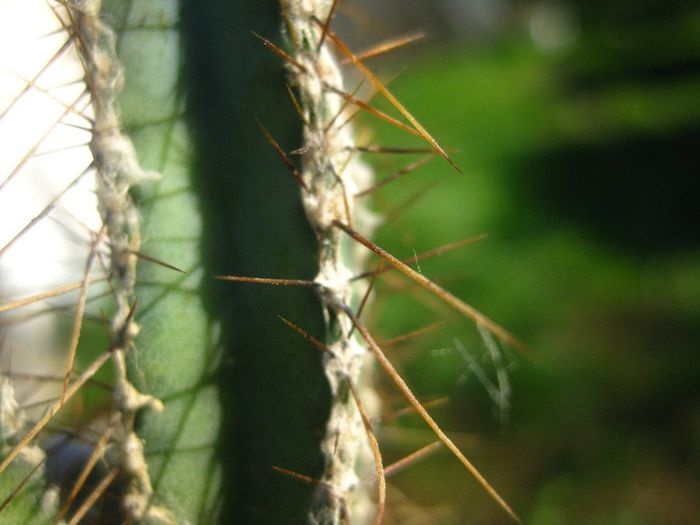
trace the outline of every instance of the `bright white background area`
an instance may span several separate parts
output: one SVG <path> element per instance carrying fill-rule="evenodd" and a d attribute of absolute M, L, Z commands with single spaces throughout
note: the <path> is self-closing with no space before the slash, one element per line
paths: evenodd
<path fill-rule="evenodd" d="M 74 185 L 75 180 L 90 165 L 92 157 L 88 147 L 90 120 L 80 115 L 90 116 L 89 98 L 84 92 L 83 71 L 72 43 L 58 19 L 45 0 L 0 0 L 0 304 L 82 280 L 91 240 L 100 226 L 94 190 L 94 173 L 91 169 Z M 26 372 L 63 375 L 67 334 L 58 330 L 59 315 L 63 326 L 70 326 L 78 294 L 72 293 L 0 314 L 0 367 L 3 372 Z M 16 385 L 19 404 L 35 402 L 53 396 L 61 384 L 17 379 Z M 46 207 L 54 205 L 51 211 L 18 238 L 14 240 Z M 92 273 L 104 275 L 104 270 L 96 263 Z"/>

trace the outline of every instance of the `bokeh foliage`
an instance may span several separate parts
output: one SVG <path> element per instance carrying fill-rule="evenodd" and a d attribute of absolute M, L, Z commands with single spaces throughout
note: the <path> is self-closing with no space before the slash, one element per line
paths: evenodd
<path fill-rule="evenodd" d="M 700 12 L 683 2 L 565 4 L 578 25 L 572 42 L 558 49 L 539 49 L 528 32 L 526 16 L 514 14 L 505 28 L 486 41 L 435 46 L 420 54 L 392 85 L 399 98 L 448 146 L 460 148 L 453 156 L 468 176 L 461 178 L 437 161 L 376 198 L 377 205 L 392 207 L 437 179 L 438 184 L 378 234 L 378 241 L 400 257 L 485 231 L 490 235 L 486 241 L 420 265 L 421 270 L 512 330 L 535 349 L 534 360 L 511 354 L 512 405 L 503 425 L 491 400 L 455 348 L 454 337 L 493 375 L 482 340 L 472 328 L 406 290 L 401 282 L 387 279 L 380 288 L 401 290 L 376 306 L 380 332 L 387 338 L 441 318 L 451 321 L 447 328 L 397 352 L 410 381 L 424 397 L 451 395 L 452 407 L 439 411 L 447 427 L 462 433 L 466 449 L 531 524 L 689 523 L 697 519 L 700 463 L 700 357 L 700 249 L 696 198 L 700 110 L 696 97 L 700 90 Z M 498 523 L 498 514 L 462 483 L 458 470 L 442 460 L 426 462 L 424 471 L 395 478 L 396 486 L 438 512 L 447 492 L 460 510 L 446 513 L 441 523 Z M 390 146 L 404 139 L 399 133 L 381 126 L 376 141 Z M 424 478 L 434 474 L 437 489 L 427 490 Z M 377 157 L 379 167 L 390 163 Z"/>

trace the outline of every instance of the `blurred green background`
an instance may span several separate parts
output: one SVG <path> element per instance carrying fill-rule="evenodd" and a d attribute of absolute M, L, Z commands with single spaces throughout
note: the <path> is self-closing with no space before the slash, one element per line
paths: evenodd
<path fill-rule="evenodd" d="M 355 49 L 397 33 L 424 27 L 430 34 L 428 41 L 369 64 L 389 80 L 393 92 L 452 154 L 466 176 L 461 177 L 440 158 L 376 194 L 372 202 L 392 219 L 378 230 L 376 241 L 400 258 L 485 231 L 488 239 L 420 264 L 420 270 L 510 330 L 534 350 L 530 358 L 504 348 L 495 361 L 479 331 L 399 277 L 388 275 L 380 280 L 372 318 L 380 338 L 387 339 L 443 319 L 448 324 L 389 351 L 422 400 L 449 396 L 450 401 L 432 412 L 528 524 L 700 524 L 700 238 L 698 217 L 700 137 L 700 10 L 695 2 L 665 1 L 508 2 L 423 0 L 375 5 L 342 1 L 338 24 Z M 498 524 L 508 519 L 444 450 L 391 479 L 388 523 Z M 380 434 L 387 463 L 433 440 L 415 415 L 387 422 Z M 370 142 L 388 146 L 421 145 L 401 132 L 363 116 L 374 134 Z M 418 156 L 367 155 L 383 178 Z M 384 398 L 388 408 L 404 404 L 387 383 Z"/>

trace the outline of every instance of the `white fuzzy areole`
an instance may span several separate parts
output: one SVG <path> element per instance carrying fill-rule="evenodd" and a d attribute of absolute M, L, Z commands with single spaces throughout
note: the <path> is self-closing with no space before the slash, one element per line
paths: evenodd
<path fill-rule="evenodd" d="M 79 49 L 83 59 L 95 117 L 92 140 L 90 145 L 98 175 L 97 194 L 100 212 L 110 240 L 111 252 L 111 271 L 117 277 L 114 287 L 117 309 L 111 323 L 116 345 L 112 351 L 118 377 L 113 394 L 122 420 L 117 446 L 121 457 L 120 465 L 122 472 L 131 478 L 131 485 L 123 504 L 132 521 L 162 525 L 169 525 L 177 523 L 167 510 L 151 503 L 153 491 L 141 441 L 132 429 L 136 412 L 145 407 L 162 410 L 163 406 L 159 400 L 138 391 L 128 380 L 126 369 L 126 351 L 133 346 L 132 339 L 138 332 L 138 325 L 129 317 L 136 276 L 136 257 L 140 244 L 138 213 L 129 195 L 129 189 L 134 184 L 160 175 L 140 168 L 131 140 L 120 131 L 115 101 L 122 86 L 122 71 L 115 52 L 114 32 L 99 19 L 100 0 L 71 0 L 69 3 L 86 49 Z"/>
<path fill-rule="evenodd" d="M 350 515 L 353 523 L 367 523 L 373 513 L 371 497 L 361 481 L 372 469 L 373 460 L 369 449 L 366 431 L 347 385 L 348 380 L 358 386 L 364 403 L 369 403 L 373 410 L 378 406 L 377 398 L 367 380 L 358 383 L 361 371 L 369 365 L 366 350 L 356 337 L 347 337 L 352 327 L 351 321 L 343 310 L 344 305 L 351 305 L 363 293 L 349 281 L 349 277 L 358 272 L 366 252 L 359 250 L 355 243 L 349 243 L 332 223 L 336 221 L 351 223 L 364 231 L 371 230 L 376 221 L 370 212 L 357 206 L 352 198 L 359 188 L 369 186 L 372 176 L 371 169 L 353 155 L 354 139 L 351 127 L 334 125 L 327 129 L 328 124 L 342 107 L 343 99 L 323 88 L 329 86 L 344 90 L 343 76 L 327 39 L 319 51 L 317 47 L 322 31 L 315 19 L 326 20 L 332 2 L 327 0 L 288 0 L 283 5 L 294 34 L 310 44 L 310 49 L 297 49 L 294 57 L 306 70 L 290 66 L 292 81 L 299 89 L 306 125 L 304 130 L 305 150 L 302 177 L 309 190 L 302 190 L 302 199 L 307 216 L 313 227 L 319 244 L 319 271 L 314 281 L 321 286 L 320 299 L 326 313 L 326 320 L 336 327 L 328 344 L 331 351 L 324 356 L 324 367 L 332 392 L 331 411 L 322 445 L 325 460 L 324 485 L 317 491 L 318 504 L 311 510 L 311 523 L 335 524 L 345 522 Z"/>
<path fill-rule="evenodd" d="M 20 410 L 14 394 L 14 387 L 12 381 L 9 377 L 3 376 L 0 379 L 0 452 L 7 442 L 7 441 L 17 435 L 24 426 L 26 419 L 24 412 Z"/>

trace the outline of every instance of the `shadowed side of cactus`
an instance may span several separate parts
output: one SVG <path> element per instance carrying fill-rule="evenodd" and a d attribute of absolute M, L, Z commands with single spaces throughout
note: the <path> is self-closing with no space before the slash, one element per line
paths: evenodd
<path fill-rule="evenodd" d="M 281 19 L 277 2 L 231 3 L 185 0 L 183 15 L 187 79 L 189 83 L 188 114 L 197 148 L 194 182 L 201 194 L 203 215 L 203 246 L 208 246 L 205 263 L 209 275 L 228 274 L 312 279 L 319 269 L 316 242 L 302 208 L 299 186 L 259 130 L 256 119 L 263 123 L 286 150 L 301 146 L 301 123 L 285 90 L 285 73 L 280 61 L 251 35 L 251 30 L 268 35 L 279 35 Z M 223 507 L 223 521 L 234 518 L 242 523 L 305 523 L 314 488 L 272 471 L 274 465 L 319 478 L 323 462 L 320 446 L 329 407 L 329 392 L 319 352 L 277 320 L 276 313 L 295 320 L 311 333 L 322 336 L 324 331 L 320 305 L 312 290 L 212 283 L 210 307 L 222 320 L 223 361 L 220 374 L 223 421 L 220 451 L 225 485 L 229 491 Z"/>
<path fill-rule="evenodd" d="M 256 116 L 277 133 L 280 140 L 294 146 L 300 125 L 285 94 L 283 68 L 248 35 L 251 27 L 274 34 L 279 30 L 279 10 L 274 6 L 247 8 L 243 17 L 235 6 L 184 5 L 178 25 L 184 32 L 184 47 L 171 26 L 177 13 L 174 3 L 116 3 L 104 5 L 103 18 L 112 20 L 118 33 L 117 53 L 125 72 L 125 85 L 119 100 L 123 126 L 133 142 L 142 168 L 162 174 L 159 182 L 142 184 L 136 192 L 141 218 L 142 252 L 188 271 L 183 277 L 146 261 L 138 266 L 135 293 L 139 300 L 137 321 L 141 325 L 134 352 L 129 353 L 129 378 L 140 391 L 160 399 L 165 407 L 162 413 L 146 409 L 139 414 L 136 429 L 143 442 L 155 505 L 163 505 L 176 519 L 207 524 L 219 508 L 213 501 L 223 497 L 222 518 L 261 523 L 297 523 L 305 519 L 313 489 L 274 473 L 275 465 L 318 476 L 321 463 L 319 448 L 328 396 L 317 353 L 276 321 L 275 312 L 296 317 L 309 331 L 322 332 L 320 310 L 312 293 L 214 286 L 207 277 L 223 273 L 312 276 L 316 270 L 314 241 L 301 208 L 296 185 L 255 127 Z M 182 70 L 177 60 L 183 47 L 186 64 Z"/>

